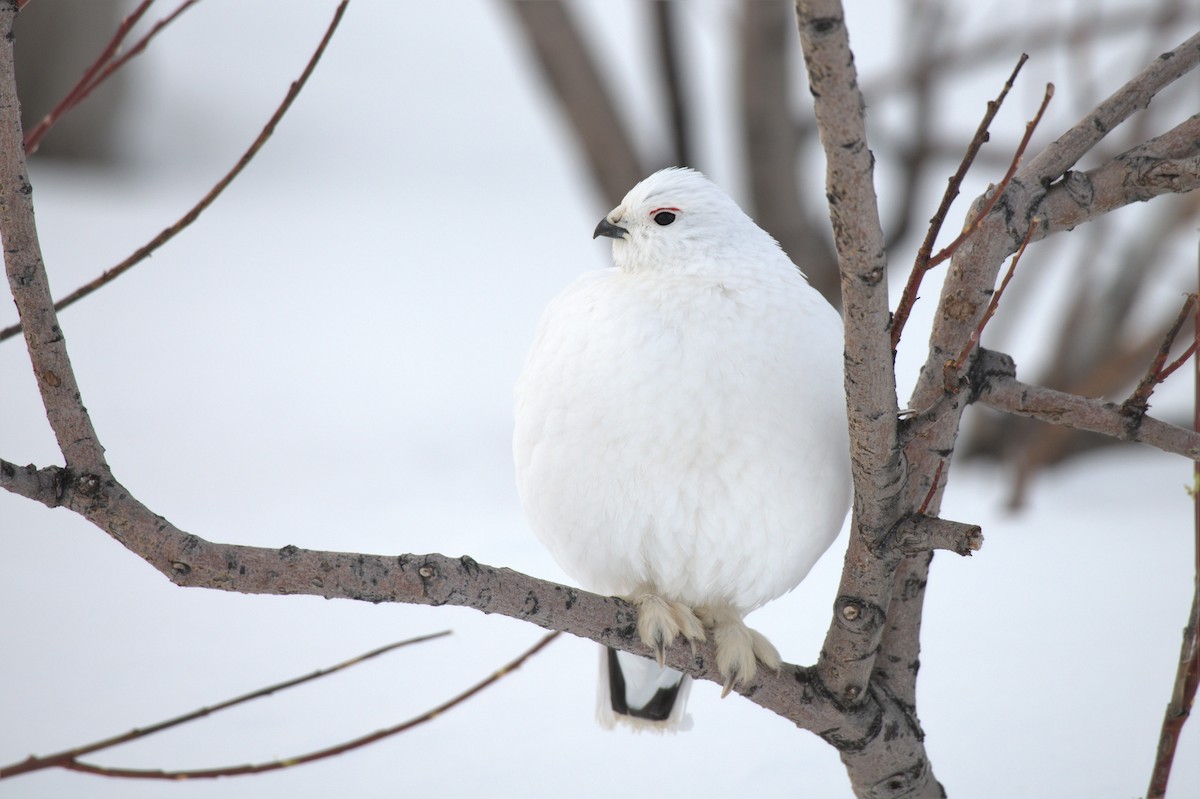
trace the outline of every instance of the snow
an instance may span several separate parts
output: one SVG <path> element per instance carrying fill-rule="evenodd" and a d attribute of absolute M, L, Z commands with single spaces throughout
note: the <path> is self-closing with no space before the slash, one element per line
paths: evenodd
<path fill-rule="evenodd" d="M 602 212 L 502 6 L 482 1 L 416 6 L 358 0 L 310 84 L 257 160 L 200 221 L 135 271 L 61 315 L 80 383 L 115 472 L 140 499 L 184 529 L 220 542 L 386 553 L 439 551 L 565 581 L 526 527 L 516 500 L 509 454 L 511 389 L 541 307 L 581 270 L 605 264 L 608 250 L 588 238 Z M 1006 513 L 1007 473 L 961 463 L 953 468 L 943 515 L 982 524 L 987 542 L 972 559 L 938 554 L 928 589 L 919 707 L 935 772 L 951 795 L 1137 796 L 1143 794 L 1177 659 L 1193 575 L 1189 462 L 1127 445 L 1040 475 L 1021 514 Z M 454 636 L 385 656 L 343 674 L 99 755 L 94 762 L 135 767 L 192 768 L 261 761 L 310 751 L 417 715 L 490 673 L 541 637 L 539 628 L 470 611 L 179 590 L 79 517 L 3 493 L 0 506 L 7 579 L 0 586 L 0 763 L 92 741 L 331 664 L 390 641 L 452 627 Z M 433 792 L 440 796 L 611 796 L 616 781 L 663 794 L 849 796 L 845 772 L 831 747 L 756 706 L 701 683 L 691 695 L 694 730 L 667 738 L 604 732 L 593 723 L 595 645 L 566 637 L 485 693 L 412 732 L 339 758 L 263 776 L 166 786 L 48 771 L 3 782 L 3 797 L 305 797 Z M 302 66 L 333 8 L 210 0 L 187 14 L 139 65 L 146 108 L 131 131 L 133 171 L 83 170 L 42 163 L 31 169 L 44 253 L 56 291 L 65 292 L 122 258 L 184 212 L 239 155 Z M 791 662 L 815 659 L 836 587 L 844 536 L 797 590 L 752 617 Z M 0 456 L 16 462 L 58 463 L 25 354 L 17 340 L 0 345 Z M 1193 721 L 1180 746 L 1170 796 L 1200 792 L 1200 735 Z M 687 17 L 704 52 L 717 46 L 733 10 L 710 1 Z M 893 36 L 850 19 L 863 73 L 884 63 Z M 719 155 L 725 130 L 701 142 L 715 179 L 737 188 L 736 165 Z M 967 127 L 1010 68 L 1003 63 L 980 79 Z M 925 288 L 906 340 L 920 344 L 937 283 Z M 614 19 L 586 8 L 593 34 L 618 36 L 629 7 Z M 901 352 L 902 387 L 919 365 L 916 345 Z M 644 105 L 635 69 L 619 78 Z M 1187 392 L 1174 387 L 1168 407 L 1187 409 Z"/>

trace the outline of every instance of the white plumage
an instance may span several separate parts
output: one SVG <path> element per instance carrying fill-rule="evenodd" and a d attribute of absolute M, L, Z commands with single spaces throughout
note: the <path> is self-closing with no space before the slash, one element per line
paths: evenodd
<path fill-rule="evenodd" d="M 614 268 L 585 273 L 546 307 L 517 389 L 514 446 L 518 490 L 531 526 L 565 570 L 587 590 L 627 597 L 639 607 L 638 633 L 659 656 L 659 665 L 622 653 L 602 659 L 600 718 L 678 727 L 687 683 L 678 672 L 661 668 L 662 655 L 677 635 L 699 640 L 713 635 L 719 668 L 730 686 L 752 680 L 758 661 L 775 668 L 781 662 L 773 646 L 741 621 L 745 614 L 795 587 L 833 540 L 847 512 L 850 491 L 840 318 L 769 236 L 703 175 L 687 169 L 667 169 L 640 181 L 594 233 L 613 238 Z"/>

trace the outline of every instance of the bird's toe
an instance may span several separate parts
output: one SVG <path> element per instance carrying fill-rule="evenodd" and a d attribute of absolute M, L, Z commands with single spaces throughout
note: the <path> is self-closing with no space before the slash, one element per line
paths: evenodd
<path fill-rule="evenodd" d="M 716 649 L 717 668 L 726 678 L 722 693 L 722 698 L 739 686 L 747 684 L 753 680 L 757 672 L 759 663 L 773 670 L 777 670 L 782 662 L 779 652 L 761 633 L 746 626 L 738 612 L 730 608 L 706 608 L 698 611 L 700 615 L 711 628 Z"/>
<path fill-rule="evenodd" d="M 653 651 L 660 666 L 665 665 L 666 650 L 674 641 L 677 636 L 681 635 L 691 643 L 706 640 L 702 624 L 690 608 L 682 603 L 668 601 L 654 594 L 642 594 L 635 599 L 638 609 L 637 629 L 640 637 L 644 644 Z"/>
<path fill-rule="evenodd" d="M 722 695 L 727 695 L 733 688 L 751 682 L 757 671 L 757 659 L 753 639 L 748 628 L 741 624 L 735 625 L 718 626 L 714 631 L 718 670 L 727 677 Z"/>

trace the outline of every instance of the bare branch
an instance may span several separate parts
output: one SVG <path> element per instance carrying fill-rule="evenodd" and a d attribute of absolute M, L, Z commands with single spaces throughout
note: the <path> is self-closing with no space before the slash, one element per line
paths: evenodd
<path fill-rule="evenodd" d="M 33 369 L 50 424 L 67 464 L 93 473 L 106 474 L 108 469 L 101 446 L 81 396 L 55 312 L 38 239 L 24 149 L 14 71 L 12 26 L 18 12 L 15 0 L 7 0 L 0 7 L 0 28 L 4 35 L 0 47 L 0 238 L 3 242 L 6 272 L 22 325 Z"/>
<path fill-rule="evenodd" d="M 1043 185 L 1060 177 L 1109 132 L 1137 111 L 1147 107 L 1158 92 L 1194 68 L 1200 60 L 1200 33 L 1197 33 L 1173 50 L 1161 55 L 1136 77 L 1104 101 L 1029 163 L 1022 171 L 1021 180 L 1028 185 Z"/>
<path fill-rule="evenodd" d="M 964 242 L 978 230 L 982 220 L 986 218 L 1003 194 L 1015 175 L 1018 167 L 1031 138 L 1042 118 L 1054 93 L 1054 84 L 1047 84 L 1041 104 L 1033 119 L 1027 123 L 1025 132 L 1015 152 L 1009 168 L 999 184 L 989 192 L 989 197 L 980 209 L 972 215 L 970 222 L 954 240 L 930 259 L 927 268 L 931 268 L 940 264 L 952 256 Z"/>
<path fill-rule="evenodd" d="M 1011 359 L 1001 354 L 981 349 L 978 363 L 971 375 L 987 374 L 981 385 L 974 386 L 979 402 L 1005 412 L 1037 419 L 1051 424 L 1096 432 L 1121 440 L 1145 443 L 1164 451 L 1179 454 L 1194 460 L 1200 458 L 1200 433 L 1166 423 L 1148 416 L 1132 419 L 1115 403 L 1092 399 L 1024 383 L 1016 379 Z"/>
<path fill-rule="evenodd" d="M 845 335 L 845 375 L 855 495 L 850 539 L 833 616 L 816 669 L 821 681 L 839 704 L 852 708 L 883 696 L 905 710 L 905 724 L 892 729 L 886 744 L 877 741 L 841 755 L 857 796 L 944 797 L 924 749 L 922 732 L 909 697 L 915 695 L 915 671 L 898 674 L 896 682 L 872 679 L 886 628 L 896 628 L 890 609 L 897 570 L 906 562 L 900 552 L 886 546 L 886 537 L 900 517 L 898 501 L 905 479 L 897 438 L 898 409 L 890 343 L 885 244 L 873 184 L 874 160 L 866 141 L 864 108 L 840 2 L 836 0 L 796 0 L 801 42 L 827 167 L 826 190 L 841 273 Z M 898 634 L 915 648 L 920 625 L 904 625 Z"/>
<path fill-rule="evenodd" d="M 918 514 L 924 516 L 929 508 L 941 487 L 941 480 L 946 463 L 946 459 L 942 459 L 938 463 L 937 467 L 931 480 L 929 489 L 923 502 L 918 510 Z"/>
<path fill-rule="evenodd" d="M 1117 208 L 1163 194 L 1191 192 L 1200 186 L 1200 114 L 1190 118 L 1163 135 L 1135 147 L 1097 168 L 1086 172 L 1070 171 L 1048 191 L 1037 211 L 1046 222 L 1039 237 L 1064 230 L 1068 230 Z"/>
<path fill-rule="evenodd" d="M 559 632 L 551 632 L 515 659 L 470 688 L 427 712 L 404 722 L 341 744 L 305 754 L 258 764 L 173 772 L 158 770 L 112 768 L 76 761 L 63 764 L 64 769 L 102 776 L 141 779 L 182 780 L 207 779 L 255 774 L 298 766 L 346 753 L 406 731 L 429 721 L 460 704 L 514 671 L 558 636 Z"/>
<path fill-rule="evenodd" d="M 986 111 L 960 163 L 958 170 L 951 176 L 938 208 L 932 218 L 924 240 L 918 251 L 915 262 L 893 317 L 890 334 L 892 349 L 897 347 L 905 325 L 917 298 L 922 279 L 931 266 L 930 261 L 932 250 L 952 203 L 958 196 L 962 182 L 983 144 L 989 140 L 989 127 L 1029 56 L 1023 53 L 1000 93 L 994 100 L 988 102 Z"/>
<path fill-rule="evenodd" d="M 1190 715 L 1200 683 L 1200 569 L 1200 561 L 1196 562 L 1194 575 L 1192 604 L 1181 642 L 1180 660 L 1170 699 L 1164 715 L 1147 795 L 1147 799 L 1160 799 L 1165 796 L 1177 746 L 1184 725 Z M 1194 519 L 1193 537 L 1196 555 L 1200 555 L 1200 460 L 1193 464 L 1193 481 L 1192 492 Z M 1200 358 L 1193 367 L 1194 394 L 1193 429 L 1200 433 Z M 1197 324 L 1193 338 L 1193 346 L 1200 342 L 1200 324 Z"/>
<path fill-rule="evenodd" d="M 826 189 L 842 275 L 843 306 L 846 330 L 846 382 L 856 492 L 861 496 L 873 496 L 897 482 L 899 467 L 895 452 L 897 407 L 890 343 L 886 332 L 890 315 L 887 297 L 886 256 L 873 183 L 873 158 L 867 146 L 863 108 L 840 4 L 834 0 L 797 3 L 802 44 L 827 163 Z M 856 501 L 857 527 L 878 541 L 890 527 L 887 507 L 863 508 Z"/>
<path fill-rule="evenodd" d="M 915 408 L 936 408 L 945 391 L 941 367 L 949 357 L 958 352 L 987 309 L 1002 260 L 1018 248 L 1035 216 L 1040 218 L 1039 230 L 1045 231 L 1049 223 L 1040 207 L 1052 182 L 1075 163 L 1107 131 L 1150 102 L 1156 93 L 1200 63 L 1200 33 L 1175 49 L 1159 57 L 1040 154 L 1025 164 L 1018 172 L 993 211 L 981 223 L 978 231 L 956 252 L 942 290 L 926 360 L 909 405 Z M 932 464 L 955 446 L 963 406 L 950 404 L 938 420 L 922 426 L 922 435 L 907 442 L 904 451 L 912 468 L 932 471 Z M 1019 390 L 1002 400 L 998 386 L 994 386 L 989 404 L 1003 403 L 1008 408 L 1023 408 Z M 905 505 L 915 508 L 923 499 L 914 485 L 905 490 Z M 1165 439 L 1172 439 L 1171 426 L 1150 420 L 1138 434 L 1147 437 L 1156 424 L 1166 428 Z M 1130 437 L 1118 427 L 1100 427 L 1101 431 L 1124 438 Z M 937 512 L 936 500 L 930 511 Z"/>
<path fill-rule="evenodd" d="M 301 91 L 317 65 L 340 22 L 350 0 L 342 0 L 323 36 L 298 79 L 291 84 L 284 98 L 250 146 L 228 172 L 186 213 L 175 222 L 129 256 L 91 281 L 54 303 L 54 310 L 62 310 L 114 280 L 145 259 L 195 221 L 223 192 L 240 174 L 266 143 Z M 0 330 L 0 342 L 22 331 L 21 323 Z"/>
<path fill-rule="evenodd" d="M 980 340 L 984 329 L 995 313 L 1004 292 L 1015 274 L 1015 270 L 1028 245 L 1032 239 L 1038 226 L 1036 217 L 1031 223 L 1020 248 L 1013 256 L 1009 266 L 999 286 L 994 292 L 986 310 L 978 324 L 964 343 L 957 357 L 945 365 L 945 385 L 948 393 L 953 393 L 956 389 L 962 367 Z"/>
<path fill-rule="evenodd" d="M 948 550 L 962 556 L 970 556 L 972 552 L 980 550 L 983 542 L 982 530 L 978 525 L 968 524 L 918 514 L 907 518 L 898 525 L 895 531 L 895 546 L 907 554 L 916 554 L 937 549 Z"/>
<path fill-rule="evenodd" d="M 121 43 L 154 0 L 145 0 L 125 18 L 110 42 L 77 83 L 67 94 L 24 138 L 26 154 L 31 155 L 36 151 L 42 139 L 61 118 L 85 99 L 106 80 L 132 58 L 143 52 L 149 43 L 158 33 L 199 0 L 185 0 L 166 17 L 160 20 L 137 42 L 119 58 L 115 57 Z"/>
<path fill-rule="evenodd" d="M 928 407 L 943 387 L 935 376 L 940 365 L 969 335 L 986 307 L 1002 259 L 1018 248 L 1034 215 L 1045 217 L 1042 201 L 1049 185 L 1068 169 L 1109 130 L 1140 108 L 1145 107 L 1157 92 L 1200 63 L 1200 33 L 1173 50 L 1160 57 L 1019 170 L 998 206 L 982 220 L 979 233 L 966 242 L 955 255 L 958 265 L 952 268 L 945 283 L 924 372 L 911 406 Z M 957 419 L 946 421 L 951 440 L 957 429 Z M 1044 232 L 1052 229 L 1053 219 L 1043 219 L 1040 229 Z"/>
<path fill-rule="evenodd" d="M 1180 735 L 1192 709 L 1200 680 L 1200 645 L 1197 628 L 1200 623 L 1200 584 L 1196 585 L 1188 621 L 1183 633 L 1179 664 L 1170 700 L 1165 712 L 1149 787 L 1146 799 L 1161 799 L 1166 796 L 1166 789 Z"/>
<path fill-rule="evenodd" d="M 840 701 L 850 704 L 864 699 L 882 629 L 882 615 L 889 604 L 896 558 L 881 560 L 875 552 L 898 518 L 894 501 L 903 476 L 896 443 L 897 406 L 890 340 L 884 241 L 873 184 L 873 157 L 867 146 L 863 105 L 840 3 L 835 0 L 796 3 L 801 41 L 827 166 L 826 190 L 841 272 L 845 333 L 845 371 L 855 495 L 851 539 L 839 592 L 863 607 L 879 608 L 879 613 L 864 613 L 855 624 L 835 623 L 830 627 L 818 666 L 823 681 Z"/>
<path fill-rule="evenodd" d="M 397 649 L 450 635 L 449 629 L 436 633 L 420 636 L 383 646 L 330 667 L 260 689 L 244 695 L 167 720 L 136 729 L 89 744 L 41 757 L 32 756 L 23 761 L 0 768 L 0 780 L 33 771 L 58 767 L 70 767 L 82 756 L 146 737 L 219 712 L 255 699 L 261 698 L 341 671 Z"/>
<path fill-rule="evenodd" d="M 291 546 L 275 549 L 213 543 L 184 532 L 143 505 L 114 479 L 74 474 L 57 466 L 39 470 L 27 466 L 61 487 L 59 505 L 82 515 L 178 585 L 250 594 L 289 595 L 298 594 L 372 602 L 395 602 L 433 606 L 454 605 L 499 614 L 645 656 L 653 655 L 636 633 L 636 608 L 622 599 L 597 595 L 512 571 L 480 564 L 468 557 L 454 558 L 436 554 L 387 556 L 306 550 Z M 881 738 L 882 723 L 908 725 L 907 710 L 884 695 L 873 694 L 850 710 L 835 704 L 811 669 L 786 664 L 780 671 L 760 670 L 753 682 L 735 689 L 757 704 L 817 734 L 835 746 L 860 750 Z M 715 650 L 710 641 L 694 650 L 681 642 L 667 651 L 667 665 L 723 686 L 725 678 L 716 668 Z M 11 470 L 0 468 L 0 478 Z"/>
<path fill-rule="evenodd" d="M 155 0 L 141 0 L 138 6 L 125 17 L 108 43 L 97 58 L 85 71 L 83 76 L 51 112 L 46 115 L 23 139 L 23 146 L 27 156 L 36 151 L 38 144 L 48 130 L 68 111 L 79 103 L 91 90 L 89 86 L 104 66 L 117 52 L 121 43 Z"/>
<path fill-rule="evenodd" d="M 1144 414 L 1149 406 L 1148 401 L 1155 387 L 1162 382 L 1194 353 L 1195 341 L 1191 344 L 1182 356 L 1167 366 L 1166 361 L 1172 346 L 1181 329 L 1191 316 L 1197 300 L 1197 294 L 1191 293 L 1187 297 L 1175 320 L 1167 331 L 1159 348 L 1146 374 L 1121 407 L 1126 414 Z"/>
<path fill-rule="evenodd" d="M 59 467 L 48 467 L 41 469 L 31 465 L 22 467 L 4 460 L 0 459 L 0 487 L 13 493 L 41 503 L 51 508 L 61 507 L 64 488 L 62 481 L 67 473 Z"/>

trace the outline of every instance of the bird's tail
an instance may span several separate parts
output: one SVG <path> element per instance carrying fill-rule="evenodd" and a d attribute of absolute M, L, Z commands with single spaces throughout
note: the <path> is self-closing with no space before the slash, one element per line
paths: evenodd
<path fill-rule="evenodd" d="M 676 670 L 659 666 L 652 660 L 606 647 L 601 650 L 601 658 L 597 713 L 598 722 L 607 729 L 612 729 L 618 722 L 637 730 L 648 730 L 660 732 L 685 730 L 691 728 L 691 717 L 684 712 L 691 681 L 690 677 Z"/>

